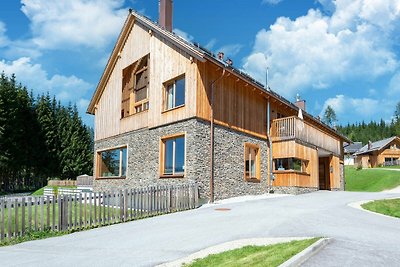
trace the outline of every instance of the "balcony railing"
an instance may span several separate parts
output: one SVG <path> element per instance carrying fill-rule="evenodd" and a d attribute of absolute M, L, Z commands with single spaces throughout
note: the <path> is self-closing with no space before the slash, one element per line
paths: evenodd
<path fill-rule="evenodd" d="M 278 119 L 272 121 L 271 133 L 272 141 L 280 141 L 284 140 L 297 139 L 310 144 L 334 153 L 340 155 L 340 142 L 332 136 L 322 131 L 318 128 L 295 116 Z"/>

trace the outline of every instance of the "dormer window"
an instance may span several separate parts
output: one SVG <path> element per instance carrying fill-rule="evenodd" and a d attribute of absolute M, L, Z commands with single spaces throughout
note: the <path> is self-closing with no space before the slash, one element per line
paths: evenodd
<path fill-rule="evenodd" d="M 148 96 L 149 86 L 149 66 L 148 68 L 149 55 L 147 55 L 127 67 L 123 71 L 122 97 L 121 110 L 121 118 L 125 117 L 148 110 L 149 106 Z"/>

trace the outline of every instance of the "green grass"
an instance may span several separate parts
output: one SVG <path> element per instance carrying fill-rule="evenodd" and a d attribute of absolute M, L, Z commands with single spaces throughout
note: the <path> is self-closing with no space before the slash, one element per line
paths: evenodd
<path fill-rule="evenodd" d="M 400 218 L 400 198 L 396 199 L 394 199 L 378 200 L 369 202 L 362 205 L 363 208 L 368 210 L 386 215 L 395 217 Z"/>
<path fill-rule="evenodd" d="M 0 242 L 0 247 L 13 245 L 24 242 L 36 240 L 43 239 L 60 236 L 68 234 L 72 232 L 73 231 L 67 231 L 53 232 L 49 230 L 44 231 L 28 232 L 27 232 L 25 236 L 23 237 L 18 237 L 10 240 L 6 240 L 2 242 Z"/>
<path fill-rule="evenodd" d="M 358 170 L 355 168 L 350 166 L 346 166 L 345 172 L 346 182 L 346 191 L 354 191 L 373 192 L 377 192 L 385 190 L 394 188 L 400 185 L 400 172 L 396 171 L 376 169 L 366 169 Z"/>
<path fill-rule="evenodd" d="M 44 213 L 43 218 L 44 224 L 42 228 L 41 223 L 41 210 L 40 206 L 36 206 L 37 208 L 37 226 L 36 231 L 34 231 L 35 211 L 35 206 L 32 206 L 32 216 L 30 224 L 33 232 L 34 232 L 51 228 L 53 217 L 53 207 L 50 203 L 50 210 L 48 214 L 47 209 L 47 205 L 44 206 Z M 110 213 L 110 216 L 114 215 L 119 221 L 120 212 L 119 208 L 99 206 L 97 204 L 96 209 L 96 215 L 98 219 L 99 213 L 101 208 L 101 213 L 102 217 L 105 209 L 106 214 Z M 75 222 L 75 206 L 76 204 L 78 221 L 79 223 L 80 211 L 82 208 L 82 215 L 81 220 L 83 224 L 85 211 L 85 203 L 74 202 L 72 212 L 72 221 Z M 91 211 L 92 218 L 94 221 L 94 215 L 95 211 L 94 206 L 87 204 L 86 207 L 86 218 L 88 222 L 90 215 L 90 208 L 92 208 Z M 17 216 L 18 222 L 18 230 L 21 231 L 22 229 L 22 209 L 23 208 L 19 207 Z M 11 222 L 12 232 L 15 232 L 15 224 L 16 218 L 15 213 L 15 209 L 11 209 Z M 5 218 L 4 219 L 4 225 L 5 231 L 7 234 L 8 224 L 8 210 L 7 207 L 4 211 Z M 26 206 L 25 211 L 25 222 L 26 230 L 28 230 L 29 221 L 28 214 L 28 209 Z M 55 208 L 55 226 L 59 225 L 58 224 L 58 206 L 56 203 Z M 50 219 L 50 225 L 47 225 L 47 220 L 48 216 Z M 84 225 L 80 227 L 83 229 Z M 1 220 L 0 221 L 0 227 L 1 225 Z M 70 209 L 70 206 L 67 208 Z M 1 219 L 1 213 L 0 218 Z"/>
<path fill-rule="evenodd" d="M 39 189 L 32 193 L 33 196 L 43 196 L 44 192 L 44 189 L 47 188 L 52 188 L 56 191 L 58 191 L 58 189 L 75 189 L 78 187 L 74 186 L 65 186 L 61 187 L 55 186 L 46 186 L 44 187 L 43 187 Z"/>
<path fill-rule="evenodd" d="M 225 267 L 254 266 L 278 266 L 314 243 L 321 238 L 314 238 L 311 239 L 296 241 L 265 246 L 245 246 L 245 247 L 207 256 L 206 258 L 196 260 L 192 263 L 184 266 L 196 267 L 209 266 L 218 267 L 227 266 Z"/>

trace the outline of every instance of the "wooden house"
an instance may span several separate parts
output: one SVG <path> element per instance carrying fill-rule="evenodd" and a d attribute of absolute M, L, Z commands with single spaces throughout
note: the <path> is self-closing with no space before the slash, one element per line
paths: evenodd
<path fill-rule="evenodd" d="M 88 108 L 88 113 L 95 115 L 95 173 L 94 190 L 101 191 L 112 189 L 150 185 L 197 183 L 200 188 L 201 196 L 212 200 L 247 194 L 261 194 L 271 190 L 298 193 L 322 189 L 333 190 L 344 190 L 343 141 L 350 141 L 306 112 L 303 101 L 295 105 L 234 67 L 230 61 L 226 61 L 221 54 L 217 56 L 197 44 L 188 42 L 172 32 L 172 0 L 160 0 L 160 23 L 156 23 L 134 11 L 130 11 Z M 303 109 L 299 118 L 299 105 Z"/>
<path fill-rule="evenodd" d="M 379 166 L 383 166 L 400 165 L 400 137 L 396 136 L 374 142 L 370 142 L 355 153 L 355 165 L 364 168 L 374 168 Z"/>

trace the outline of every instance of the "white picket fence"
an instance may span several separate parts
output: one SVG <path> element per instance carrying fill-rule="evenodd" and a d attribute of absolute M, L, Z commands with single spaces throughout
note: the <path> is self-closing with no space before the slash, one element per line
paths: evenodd
<path fill-rule="evenodd" d="M 28 232 L 49 230 L 54 231 L 63 231 L 80 230 L 134 220 L 168 213 L 196 208 L 199 204 L 199 195 L 198 186 L 194 184 L 192 185 L 166 186 L 156 186 L 112 192 L 81 193 L 73 195 L 59 195 L 56 197 L 49 196 L 37 197 L 26 197 L 11 199 L 0 199 L 0 241 L 9 240 L 13 238 L 25 236 Z"/>

